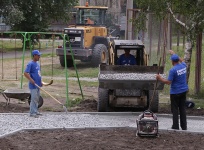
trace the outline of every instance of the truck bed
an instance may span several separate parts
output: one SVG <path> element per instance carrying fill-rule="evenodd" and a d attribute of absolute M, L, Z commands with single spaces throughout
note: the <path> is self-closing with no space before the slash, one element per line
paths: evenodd
<path fill-rule="evenodd" d="M 157 81 L 157 85 L 156 90 L 161 90 L 164 88 L 164 84 L 161 82 L 156 80 L 156 74 L 159 72 L 162 77 L 166 78 L 165 74 L 163 74 L 164 70 L 164 67 L 152 66 L 132 66 L 106 65 L 101 65 L 99 75 L 98 74 L 99 86 L 100 88 L 113 89 L 131 89 L 150 90 L 154 90 Z"/>

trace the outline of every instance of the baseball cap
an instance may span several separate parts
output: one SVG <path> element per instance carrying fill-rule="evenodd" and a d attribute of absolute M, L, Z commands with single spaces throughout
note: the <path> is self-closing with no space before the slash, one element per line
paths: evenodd
<path fill-rule="evenodd" d="M 41 53 L 38 51 L 40 50 L 33 50 L 32 53 L 32 55 L 39 55 L 40 57 Z"/>
<path fill-rule="evenodd" d="M 173 54 L 172 56 L 171 54 L 171 60 L 173 61 L 177 61 L 175 62 L 179 61 L 179 56 L 177 54 Z"/>

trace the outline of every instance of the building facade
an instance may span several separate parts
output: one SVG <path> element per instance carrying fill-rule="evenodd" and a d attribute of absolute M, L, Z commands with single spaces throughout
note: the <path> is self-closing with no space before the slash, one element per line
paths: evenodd
<path fill-rule="evenodd" d="M 4 23 L 3 16 L 0 16 L 0 31 L 6 31 L 10 30 L 10 26 L 9 26 Z"/>

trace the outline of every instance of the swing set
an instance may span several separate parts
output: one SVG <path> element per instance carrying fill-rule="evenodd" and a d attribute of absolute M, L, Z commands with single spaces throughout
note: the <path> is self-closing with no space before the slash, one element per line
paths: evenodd
<path fill-rule="evenodd" d="M 2 72 L 1 76 L 1 80 L 3 81 L 7 81 L 11 80 L 12 81 L 16 81 L 18 80 L 17 71 L 17 52 L 16 41 L 17 43 L 16 38 L 16 34 L 14 34 L 14 39 L 11 38 L 5 41 L 4 41 L 3 32 L 1 35 L 1 40 L 2 38 L 1 43 L 1 62 L 2 60 L 1 69 L 1 74 Z M 8 41 L 6 42 L 10 41 L 11 46 L 13 43 L 12 43 L 14 40 L 14 45 L 15 45 L 14 50 L 15 54 L 14 52 L 15 57 L 14 55 L 15 63 L 15 78 L 11 79 L 7 78 L 5 80 L 4 71 L 4 42 L 5 42 Z"/>
<path fill-rule="evenodd" d="M 23 83 L 24 75 L 23 77 L 24 71 L 24 66 L 25 56 L 29 54 L 32 57 L 31 53 L 35 46 L 32 41 L 33 41 L 32 36 L 37 35 L 38 40 L 39 39 L 41 34 L 42 35 L 51 35 L 52 39 L 52 63 L 51 67 L 52 71 L 51 72 L 52 76 L 50 81 L 48 83 L 44 82 L 43 81 L 43 85 L 47 86 L 53 84 L 53 76 L 54 72 L 53 61 L 54 52 L 55 44 L 54 45 L 55 37 L 56 35 L 60 36 L 63 40 L 64 51 L 64 55 L 66 58 L 66 42 L 69 41 L 69 37 L 65 34 L 61 33 L 41 32 L 2 32 L 1 35 L 1 60 L 1 81 L 18 81 L 18 66 L 17 59 L 19 58 L 16 54 L 20 52 L 17 49 L 17 41 L 19 41 L 19 39 L 17 39 L 18 35 L 22 36 L 23 37 L 22 42 L 23 43 L 22 52 L 20 55 L 22 58 L 22 64 L 20 82 L 20 89 L 7 89 L 5 90 L 0 87 L 0 93 L 3 95 L 7 102 L 8 105 L 9 103 L 11 98 L 23 100 L 24 99 L 28 99 L 29 103 L 30 93 L 28 90 L 23 89 Z M 4 56 L 5 54 L 4 48 L 4 44 L 8 39 L 4 38 L 4 34 L 12 34 L 14 38 L 9 40 L 15 42 L 14 47 L 15 55 L 14 60 L 15 58 L 15 78 L 5 78 L 4 69 L 4 59 L 12 56 Z M 69 103 L 68 90 L 68 73 L 66 59 L 65 57 L 65 67 L 66 87 L 66 105 L 67 107 Z M 70 45 L 69 45 L 71 50 L 72 60 L 73 60 L 74 66 L 76 73 L 77 79 L 80 89 L 82 97 L 82 99 L 84 99 L 82 90 L 76 66 L 72 49 Z M 26 53 L 26 47 L 27 43 L 29 43 L 30 53 Z M 40 52 L 41 50 L 41 44 L 42 43 L 38 42 L 39 47 L 38 48 Z M 42 103 L 43 105 L 43 100 L 41 97 Z M 40 60 L 40 64 L 41 66 L 41 62 Z"/>

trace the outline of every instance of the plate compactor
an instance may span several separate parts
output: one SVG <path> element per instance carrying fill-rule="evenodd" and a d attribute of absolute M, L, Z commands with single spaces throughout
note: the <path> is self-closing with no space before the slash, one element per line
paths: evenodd
<path fill-rule="evenodd" d="M 148 110 L 145 111 L 141 114 L 139 116 L 137 120 L 136 118 L 137 129 L 136 136 L 150 136 L 154 137 L 155 135 L 155 138 L 158 134 L 158 123 L 157 116 L 152 112 Z"/>

